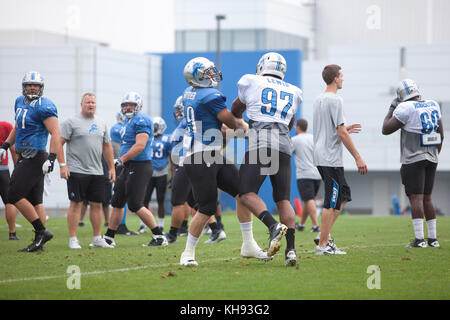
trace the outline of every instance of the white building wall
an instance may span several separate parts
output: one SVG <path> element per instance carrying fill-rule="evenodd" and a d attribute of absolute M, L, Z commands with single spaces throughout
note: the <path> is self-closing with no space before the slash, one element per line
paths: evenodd
<path fill-rule="evenodd" d="M 109 128 L 116 122 L 115 117 L 120 110 L 121 97 L 128 91 L 137 91 L 143 96 L 143 112 L 153 116 L 161 116 L 161 57 L 123 52 L 107 48 L 95 46 L 79 47 L 69 46 L 36 47 L 16 46 L 14 47 L 0 47 L 0 120 L 14 123 L 14 101 L 22 92 L 21 81 L 24 74 L 28 71 L 35 70 L 41 73 L 45 81 L 44 95 L 51 99 L 57 107 L 60 123 L 80 110 L 81 95 L 87 91 L 97 93 L 97 115 L 106 121 Z M 66 208 L 69 203 L 66 192 L 67 188 L 65 181 L 59 178 L 59 168 L 57 164 L 51 175 L 50 197 L 44 196 L 44 204 L 49 208 Z M 12 162 L 9 170 L 12 172 Z M 4 208 L 2 202 L 0 208 Z"/>

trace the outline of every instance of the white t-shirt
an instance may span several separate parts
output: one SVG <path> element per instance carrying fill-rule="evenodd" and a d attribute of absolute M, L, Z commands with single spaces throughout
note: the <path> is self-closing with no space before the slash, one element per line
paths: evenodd
<path fill-rule="evenodd" d="M 314 143 L 312 135 L 307 133 L 303 133 L 297 135 L 292 138 L 293 146 L 293 152 L 295 156 L 296 175 L 296 179 L 309 179 L 320 180 L 321 178 L 320 174 L 313 162 L 314 148 Z"/>

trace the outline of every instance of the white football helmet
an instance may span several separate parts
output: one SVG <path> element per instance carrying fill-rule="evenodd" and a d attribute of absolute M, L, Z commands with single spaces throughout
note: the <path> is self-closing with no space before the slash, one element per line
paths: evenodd
<path fill-rule="evenodd" d="M 123 118 L 124 116 L 122 112 L 120 111 L 121 112 L 117 112 L 116 117 L 116 121 L 120 123 L 124 122 L 123 121 Z"/>
<path fill-rule="evenodd" d="M 263 55 L 260 59 L 257 65 L 256 70 L 256 75 L 271 75 L 279 77 L 283 80 L 287 69 L 287 65 L 285 60 L 282 55 L 275 52 L 270 52 Z"/>
<path fill-rule="evenodd" d="M 167 127 L 166 123 L 163 118 L 159 117 L 154 117 L 153 120 L 154 131 L 154 135 L 157 136 L 162 135 L 165 131 Z"/>
<path fill-rule="evenodd" d="M 134 92 L 127 92 L 122 99 L 121 106 L 121 111 L 123 115 L 129 119 L 133 117 L 133 116 L 141 111 L 143 105 L 141 96 L 138 93 Z M 131 103 L 136 105 L 134 112 L 130 113 L 125 113 L 123 109 L 123 104 L 125 104 L 126 103 Z"/>
<path fill-rule="evenodd" d="M 216 67 L 214 63 L 207 59 L 203 57 L 198 57 L 193 59 L 192 59 L 185 65 L 184 72 L 184 76 L 189 85 L 196 87 L 213 87 L 217 86 L 218 82 L 222 81 L 222 75 L 220 71 Z"/>
<path fill-rule="evenodd" d="M 181 122 L 184 116 L 184 106 L 182 102 L 182 96 L 179 96 L 176 101 L 173 107 L 174 109 L 174 113 L 173 111 L 174 116 L 177 121 L 177 122 Z"/>
<path fill-rule="evenodd" d="M 420 97 L 421 95 L 417 85 L 416 84 L 413 80 L 409 79 L 404 79 L 398 84 L 397 89 L 397 95 L 398 99 L 402 102 L 418 96 Z"/>
<path fill-rule="evenodd" d="M 38 72 L 34 71 L 29 71 L 31 72 L 27 72 L 23 78 L 22 83 L 22 92 L 24 96 L 31 100 L 39 99 L 43 95 L 44 85 L 44 80 L 40 74 Z M 28 84 L 36 84 L 40 85 L 40 89 L 37 95 L 28 95 L 24 86 Z"/>

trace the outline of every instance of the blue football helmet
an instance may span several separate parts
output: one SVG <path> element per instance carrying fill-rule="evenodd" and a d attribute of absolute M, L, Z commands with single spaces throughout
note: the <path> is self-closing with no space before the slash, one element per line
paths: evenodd
<path fill-rule="evenodd" d="M 163 118 L 159 117 L 154 117 L 153 120 L 154 131 L 154 135 L 157 136 L 162 135 L 165 131 L 167 127 L 166 123 Z"/>
<path fill-rule="evenodd" d="M 133 117 L 133 116 L 141 111 L 143 103 L 141 97 L 138 93 L 134 92 L 127 92 L 122 99 L 121 106 L 121 112 L 125 117 L 129 119 Z M 125 104 L 126 103 L 131 103 L 136 105 L 134 112 L 130 113 L 125 113 L 123 109 L 123 104 Z"/>
<path fill-rule="evenodd" d="M 26 73 L 22 80 L 22 92 L 24 96 L 31 100 L 39 99 L 43 95 L 44 85 L 44 80 L 42 76 L 38 72 L 34 71 L 31 71 Z M 26 91 L 25 86 L 30 84 L 36 84 L 40 86 L 40 89 L 37 95 L 28 95 Z"/>
<path fill-rule="evenodd" d="M 184 72 L 184 77 L 188 84 L 194 87 L 214 87 L 218 85 L 218 82 L 222 81 L 222 75 L 220 71 L 216 68 L 215 64 L 206 58 L 202 57 L 198 57 L 193 59 L 192 59 L 185 65 Z"/>
<path fill-rule="evenodd" d="M 181 122 L 184 116 L 184 106 L 182 102 L 182 96 L 179 96 L 176 101 L 173 107 L 174 109 L 174 113 L 173 111 L 174 116 L 177 121 L 177 122 Z"/>

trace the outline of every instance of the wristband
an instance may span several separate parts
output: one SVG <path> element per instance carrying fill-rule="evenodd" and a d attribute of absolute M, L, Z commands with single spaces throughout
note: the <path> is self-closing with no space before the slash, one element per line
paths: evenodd
<path fill-rule="evenodd" d="M 10 143 L 6 142 L 5 141 L 1 147 L 2 148 L 6 150 L 8 150 L 9 146 L 10 148 Z"/>
<path fill-rule="evenodd" d="M 66 163 L 60 163 L 59 166 L 62 167 L 66 166 Z"/>

